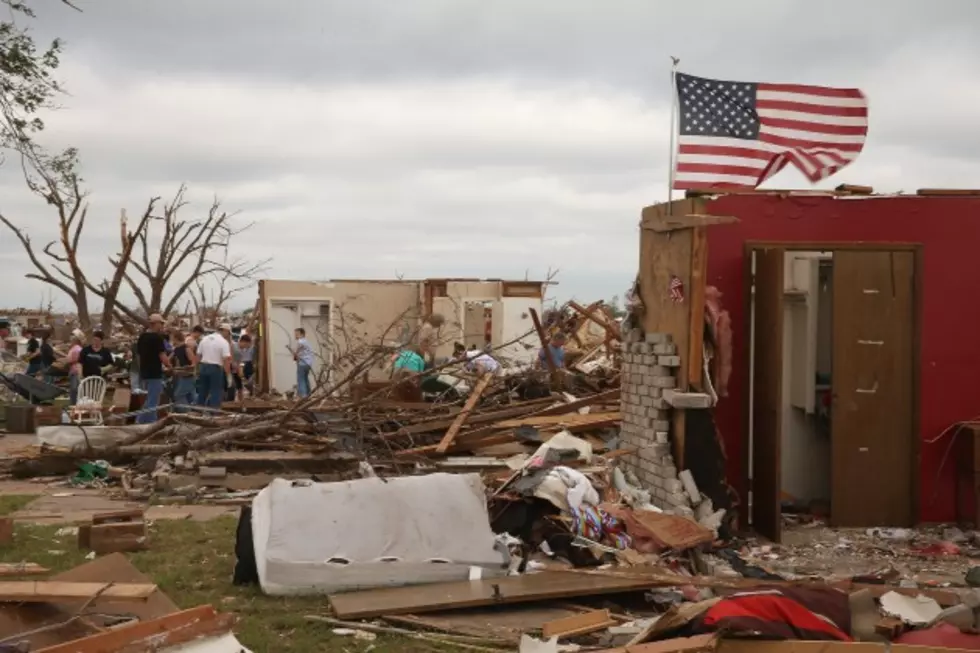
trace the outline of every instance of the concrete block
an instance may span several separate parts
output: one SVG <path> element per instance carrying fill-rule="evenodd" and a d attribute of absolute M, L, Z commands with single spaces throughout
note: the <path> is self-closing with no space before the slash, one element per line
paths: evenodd
<path fill-rule="evenodd" d="M 684 506 L 678 506 L 671 511 L 676 515 L 688 518 L 689 519 L 693 519 L 694 514 L 691 508 Z"/>
<path fill-rule="evenodd" d="M 654 435 L 656 443 L 668 445 L 669 443 L 669 432 L 665 431 L 656 431 Z"/>
<path fill-rule="evenodd" d="M 672 377 L 655 377 L 652 381 L 652 385 L 659 388 L 666 389 L 676 388 L 676 378 Z"/>
<path fill-rule="evenodd" d="M 711 498 L 705 498 L 696 506 L 695 513 L 695 518 L 699 521 L 708 517 L 715 512 Z"/>
<path fill-rule="evenodd" d="M 655 352 L 653 352 L 654 347 L 659 345 L 652 345 L 645 343 L 640 343 L 636 346 L 638 347 L 637 353 L 648 355 Z"/>
<path fill-rule="evenodd" d="M 683 470 L 678 475 L 679 481 L 682 483 L 685 490 L 692 499 L 692 504 L 697 505 L 700 501 L 700 497 L 701 495 L 693 477 L 693 476 L 689 470 Z"/>
<path fill-rule="evenodd" d="M 662 396 L 665 401 L 675 408 L 686 409 L 705 409 L 712 407 L 712 399 L 709 394 L 690 392 L 681 392 L 669 387 L 663 391 Z"/>
<path fill-rule="evenodd" d="M 653 407 L 659 410 L 666 410 L 670 407 L 665 400 L 661 397 L 654 397 L 654 400 L 652 404 Z M 662 391 L 662 389 L 657 389 L 658 391 Z"/>
<path fill-rule="evenodd" d="M 672 462 L 671 463 L 661 462 L 662 472 L 662 476 L 669 478 L 677 478 L 677 471 Z"/>
<path fill-rule="evenodd" d="M 676 479 L 663 479 L 663 486 L 668 492 L 673 493 L 683 492 L 684 488 L 683 484 L 680 480 Z"/>
<path fill-rule="evenodd" d="M 682 492 L 670 492 L 667 496 L 667 501 L 670 505 L 675 506 L 688 506 L 688 499 L 686 494 Z"/>
<path fill-rule="evenodd" d="M 665 333 L 646 333 L 644 337 L 645 342 L 651 344 L 657 344 L 666 343 L 670 342 L 671 336 Z"/>
<path fill-rule="evenodd" d="M 655 421 L 651 428 L 652 428 L 656 431 L 670 431 L 670 424 L 669 420 L 660 419 Z"/>
<path fill-rule="evenodd" d="M 645 395 L 653 398 L 660 399 L 662 394 L 662 388 L 651 385 L 646 388 Z"/>
<path fill-rule="evenodd" d="M 681 362 L 679 356 L 673 355 L 662 355 L 656 357 L 656 365 L 671 368 L 675 368 L 680 366 Z"/>
<path fill-rule="evenodd" d="M 719 509 L 707 517 L 698 521 L 703 526 L 712 530 L 717 531 L 720 527 L 725 514 L 725 510 Z"/>
<path fill-rule="evenodd" d="M 676 345 L 672 343 L 666 342 L 653 345 L 651 351 L 658 356 L 663 356 L 676 355 L 677 353 Z"/>
<path fill-rule="evenodd" d="M 672 376 L 673 374 L 672 370 L 668 367 L 658 364 L 654 364 L 648 370 L 651 375 L 655 377 L 666 376 Z"/>

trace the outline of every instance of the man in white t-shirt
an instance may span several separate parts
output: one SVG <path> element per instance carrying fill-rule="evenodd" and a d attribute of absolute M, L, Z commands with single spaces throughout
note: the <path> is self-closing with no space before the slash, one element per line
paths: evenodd
<path fill-rule="evenodd" d="M 500 368 L 500 363 L 494 358 L 484 351 L 476 348 L 473 348 L 467 351 L 461 344 L 457 343 L 455 347 L 455 352 L 456 358 L 465 359 L 464 370 L 474 373 L 478 378 L 486 373 L 497 374 Z"/>
<path fill-rule="evenodd" d="M 230 325 L 222 324 L 217 332 L 205 336 L 197 346 L 197 351 L 199 363 L 199 389 L 198 404 L 202 406 L 208 406 L 212 408 L 220 408 L 231 373 Z"/>

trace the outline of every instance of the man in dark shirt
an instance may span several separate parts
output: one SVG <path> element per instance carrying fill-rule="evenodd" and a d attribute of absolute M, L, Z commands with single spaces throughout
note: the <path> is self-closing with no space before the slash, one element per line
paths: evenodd
<path fill-rule="evenodd" d="M 25 334 L 28 338 L 27 349 L 27 359 L 28 365 L 25 374 L 29 376 L 35 376 L 42 368 L 41 360 L 40 341 L 36 338 L 32 329 L 28 329 Z"/>
<path fill-rule="evenodd" d="M 41 336 L 40 353 L 40 357 L 41 370 L 44 375 L 45 383 L 54 384 L 54 375 L 50 373 L 49 368 L 54 365 L 57 360 L 55 351 L 49 341 L 51 334 L 49 330 L 43 332 Z"/>
<path fill-rule="evenodd" d="M 154 422 L 157 418 L 157 410 L 163 389 L 163 370 L 171 367 L 165 344 L 165 337 L 163 333 L 164 321 L 161 315 L 155 313 L 149 317 L 149 327 L 139 336 L 136 347 L 139 363 L 140 377 L 146 393 L 146 399 L 143 406 L 144 412 L 138 416 L 137 423 L 145 424 Z"/>
<path fill-rule="evenodd" d="M 101 331 L 93 332 L 90 344 L 83 348 L 80 354 L 80 361 L 82 365 L 82 379 L 94 376 L 104 376 L 111 368 L 113 364 L 113 358 L 111 354 L 103 345 L 104 335 Z"/>

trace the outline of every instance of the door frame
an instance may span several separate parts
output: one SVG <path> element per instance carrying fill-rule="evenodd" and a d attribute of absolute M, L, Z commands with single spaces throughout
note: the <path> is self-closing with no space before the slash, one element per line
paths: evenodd
<path fill-rule="evenodd" d="M 743 302 L 743 320 L 742 331 L 745 335 L 742 343 L 744 367 L 740 375 L 745 390 L 742 401 L 743 409 L 740 453 L 742 472 L 739 482 L 739 490 L 743 499 L 739 508 L 741 522 L 747 527 L 750 514 L 748 496 L 751 485 L 749 470 L 752 453 L 750 445 L 750 430 L 752 410 L 751 375 L 752 356 L 751 327 L 753 302 L 752 283 L 752 255 L 756 250 L 779 249 L 787 251 L 900 251 L 913 253 L 913 322 L 912 345 L 913 364 L 911 377 L 913 398 L 911 431 L 912 435 L 910 493 L 911 513 L 914 523 L 921 523 L 920 501 L 921 487 L 920 473 L 921 461 L 921 342 L 923 311 L 923 244 L 917 243 L 847 241 L 783 241 L 745 240 L 743 244 L 742 286 Z"/>

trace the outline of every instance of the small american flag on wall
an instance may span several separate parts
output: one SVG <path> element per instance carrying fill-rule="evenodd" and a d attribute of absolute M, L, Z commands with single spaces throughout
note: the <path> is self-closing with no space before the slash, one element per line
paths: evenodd
<path fill-rule="evenodd" d="M 865 142 L 868 124 L 868 104 L 861 90 L 789 84 L 772 84 L 716 80 L 676 73 L 679 139 L 673 187 L 677 189 L 730 188 L 754 188 L 789 164 L 794 164 L 812 183 L 827 177 L 856 159 Z"/>

